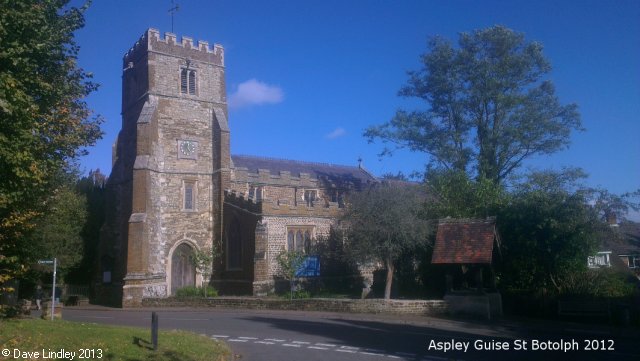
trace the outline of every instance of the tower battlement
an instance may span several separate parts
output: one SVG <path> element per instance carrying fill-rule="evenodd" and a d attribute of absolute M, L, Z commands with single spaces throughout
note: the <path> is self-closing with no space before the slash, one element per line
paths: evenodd
<path fill-rule="evenodd" d="M 149 51 L 155 51 L 173 54 L 178 56 L 211 63 L 224 66 L 224 48 L 219 44 L 215 44 L 211 47 L 208 41 L 198 40 L 196 46 L 192 37 L 182 36 L 179 42 L 175 33 L 165 32 L 164 37 L 161 37 L 159 30 L 150 27 L 141 37 L 123 56 L 124 69 L 130 62 L 134 62 L 140 55 L 145 54 Z"/>

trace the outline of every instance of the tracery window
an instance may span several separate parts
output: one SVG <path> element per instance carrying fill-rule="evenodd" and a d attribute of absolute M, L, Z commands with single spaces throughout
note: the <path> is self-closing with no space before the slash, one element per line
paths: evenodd
<path fill-rule="evenodd" d="M 313 226 L 288 226 L 287 229 L 287 251 L 295 251 L 307 254 L 311 253 L 312 249 L 313 233 Z"/>

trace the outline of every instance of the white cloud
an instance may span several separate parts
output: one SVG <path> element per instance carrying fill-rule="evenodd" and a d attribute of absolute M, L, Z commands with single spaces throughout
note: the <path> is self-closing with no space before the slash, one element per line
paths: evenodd
<path fill-rule="evenodd" d="M 346 135 L 346 131 L 344 128 L 340 127 L 337 128 L 328 134 L 327 133 L 325 137 L 328 139 L 335 139 L 342 136 Z"/>
<path fill-rule="evenodd" d="M 248 107 L 253 105 L 274 104 L 282 102 L 284 98 L 283 90 L 280 87 L 267 84 L 254 79 L 250 79 L 238 85 L 237 90 L 229 96 L 229 107 L 234 108 Z"/>

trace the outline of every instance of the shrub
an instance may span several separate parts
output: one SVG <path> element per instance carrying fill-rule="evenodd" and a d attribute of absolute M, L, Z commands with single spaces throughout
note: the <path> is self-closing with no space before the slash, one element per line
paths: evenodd
<path fill-rule="evenodd" d="M 312 297 L 310 292 L 302 289 L 298 289 L 298 290 L 293 291 L 290 293 L 281 295 L 282 298 L 291 299 L 307 299 Z"/>
<path fill-rule="evenodd" d="M 176 297 L 203 297 L 204 291 L 202 287 L 189 286 L 178 289 L 176 293 Z M 212 287 L 208 286 L 207 289 L 207 297 L 217 297 L 218 293 L 216 289 Z"/>
<path fill-rule="evenodd" d="M 633 295 L 636 287 L 634 283 L 628 281 L 629 274 L 609 269 L 599 269 L 597 270 L 588 270 L 572 273 L 566 276 L 562 280 L 562 293 L 570 295 L 587 295 L 597 297 L 628 297 Z"/>

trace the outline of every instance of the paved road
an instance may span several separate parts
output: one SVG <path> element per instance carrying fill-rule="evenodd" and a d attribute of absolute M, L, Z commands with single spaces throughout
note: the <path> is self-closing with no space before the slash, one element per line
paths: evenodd
<path fill-rule="evenodd" d="M 239 311 L 194 309 L 190 310 L 158 309 L 160 327 L 166 329 L 184 329 L 225 341 L 232 349 L 236 359 L 254 361 L 302 360 L 306 361 L 323 360 L 351 361 L 364 360 L 468 360 L 640 360 L 640 349 L 637 340 L 624 336 L 615 336 L 610 332 L 562 327 L 543 328 L 520 327 L 516 324 L 498 324 L 486 325 L 476 322 L 451 321 L 428 318 L 398 318 L 383 316 L 305 312 L 261 311 L 245 310 Z M 66 320 L 149 327 L 151 310 L 78 309 L 66 308 L 63 313 Z M 577 346 L 580 351 L 531 351 L 533 342 L 539 341 L 541 346 L 549 345 L 546 341 L 559 342 L 562 339 L 565 343 L 555 343 L 550 346 Z M 584 351 L 588 340 L 598 340 L 589 344 L 614 349 L 603 351 Z M 506 347 L 510 350 L 488 351 L 475 349 L 479 347 Z M 520 345 L 526 341 L 527 351 L 512 349 L 518 345 L 517 339 Z M 458 351 L 443 351 L 446 346 L 459 347 Z"/>

